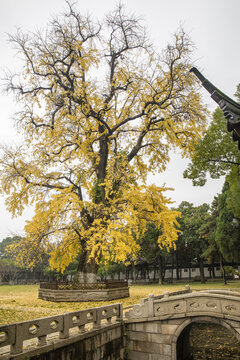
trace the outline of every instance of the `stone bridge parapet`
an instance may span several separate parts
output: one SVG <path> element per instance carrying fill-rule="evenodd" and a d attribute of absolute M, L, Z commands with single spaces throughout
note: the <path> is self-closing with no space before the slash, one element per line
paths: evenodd
<path fill-rule="evenodd" d="M 155 296 L 151 294 L 139 304 L 133 306 L 126 314 L 126 318 L 129 320 L 139 320 L 141 321 L 145 319 L 154 318 L 165 319 L 179 317 L 187 317 L 209 315 L 224 318 L 228 318 L 240 320 L 240 293 L 238 292 L 222 290 L 207 290 L 196 292 L 192 292 L 188 289 L 180 294 L 176 293 L 171 293 L 165 292 L 164 295 L 159 296 Z"/>
<path fill-rule="evenodd" d="M 189 342 L 189 335 L 192 323 L 197 322 L 214 323 L 222 326 L 231 331 L 238 341 L 240 341 L 240 293 L 236 291 L 216 290 L 210 290 L 193 292 L 188 288 L 180 294 L 164 292 L 164 295 L 156 296 L 150 294 L 148 298 L 142 300 L 139 304 L 135 305 L 125 314 L 126 318 L 126 325 L 128 329 L 128 360 L 186 360 L 191 358 L 191 350 Z"/>

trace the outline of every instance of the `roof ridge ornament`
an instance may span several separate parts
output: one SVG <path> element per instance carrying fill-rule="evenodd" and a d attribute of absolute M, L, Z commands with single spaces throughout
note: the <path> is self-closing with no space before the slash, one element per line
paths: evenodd
<path fill-rule="evenodd" d="M 193 72 L 201 82 L 202 86 L 211 94 L 211 98 L 218 104 L 221 110 L 222 110 L 227 121 L 227 129 L 229 132 L 232 131 L 233 140 L 238 142 L 238 147 L 240 151 L 240 104 L 236 102 L 221 91 L 217 88 L 207 79 L 203 75 L 196 67 L 192 67 L 189 72 Z"/>

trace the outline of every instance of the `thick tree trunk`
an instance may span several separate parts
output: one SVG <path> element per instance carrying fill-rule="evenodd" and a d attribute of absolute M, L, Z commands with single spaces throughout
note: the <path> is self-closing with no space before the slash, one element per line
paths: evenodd
<path fill-rule="evenodd" d="M 97 273 L 98 267 L 96 263 L 94 258 L 89 259 L 89 255 L 87 251 L 82 251 L 81 255 L 80 253 L 80 258 L 76 276 L 75 280 L 80 283 L 88 284 L 97 282 Z"/>

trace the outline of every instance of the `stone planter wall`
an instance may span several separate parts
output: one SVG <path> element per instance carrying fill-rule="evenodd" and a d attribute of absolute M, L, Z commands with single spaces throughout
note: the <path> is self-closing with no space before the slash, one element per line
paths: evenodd
<path fill-rule="evenodd" d="M 129 297 L 129 287 L 118 287 L 120 288 L 100 289 L 76 290 L 57 290 L 39 288 L 38 298 L 48 301 L 59 302 L 76 302 L 99 301 L 108 301 L 122 298 Z"/>

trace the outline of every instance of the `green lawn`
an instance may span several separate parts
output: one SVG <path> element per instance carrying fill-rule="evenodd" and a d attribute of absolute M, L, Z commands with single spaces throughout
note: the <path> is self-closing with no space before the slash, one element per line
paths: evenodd
<path fill-rule="evenodd" d="M 161 294 L 165 291 L 171 292 L 185 289 L 185 284 L 159 285 L 156 284 L 152 285 L 134 285 L 130 287 L 130 297 L 126 299 L 115 300 L 108 302 L 94 302 L 72 303 L 61 302 L 61 303 L 48 302 L 43 300 L 38 299 L 38 285 L 26 285 L 0 286 L 0 325 L 6 324 L 49 316 L 62 313 L 85 309 L 98 306 L 103 306 L 107 304 L 115 303 L 119 302 L 123 303 L 123 307 L 125 307 L 139 302 L 141 298 L 146 297 L 151 293 L 155 295 Z M 240 289 L 240 281 L 233 281 L 225 285 L 221 282 L 204 284 L 196 283 L 191 284 L 191 290 L 202 289 Z"/>

